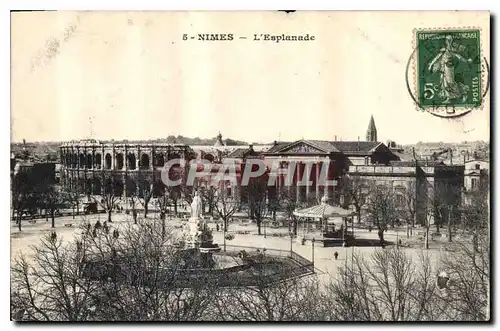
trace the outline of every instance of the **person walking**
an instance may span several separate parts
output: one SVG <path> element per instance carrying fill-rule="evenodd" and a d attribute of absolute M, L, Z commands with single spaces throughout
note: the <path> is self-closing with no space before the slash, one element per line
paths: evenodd
<path fill-rule="evenodd" d="M 335 261 L 336 260 L 338 259 L 338 255 L 339 255 L 337 251 L 335 251 L 334 254 Z"/>

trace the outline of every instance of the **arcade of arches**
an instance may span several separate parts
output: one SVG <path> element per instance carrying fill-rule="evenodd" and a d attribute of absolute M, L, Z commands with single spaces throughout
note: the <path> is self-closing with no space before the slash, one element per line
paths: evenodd
<path fill-rule="evenodd" d="M 163 184 L 161 180 L 161 171 L 166 161 L 173 159 L 183 159 L 188 161 L 196 156 L 192 149 L 186 145 L 123 145 L 115 144 L 73 145 L 69 144 L 60 147 L 62 164 L 60 175 L 62 184 L 86 195 L 99 195 L 112 190 L 115 195 L 124 196 L 141 195 L 153 188 L 154 195 L 160 195 L 163 189 Z"/>

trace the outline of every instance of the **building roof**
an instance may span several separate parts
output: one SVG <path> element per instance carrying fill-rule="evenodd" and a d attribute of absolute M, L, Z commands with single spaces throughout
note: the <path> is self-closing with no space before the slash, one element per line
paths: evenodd
<path fill-rule="evenodd" d="M 348 156 L 371 156 L 379 146 L 386 146 L 381 142 L 357 141 L 337 141 L 315 140 L 303 140 L 285 143 L 277 143 L 265 153 L 268 154 L 287 152 L 289 149 L 293 151 L 293 147 L 301 144 L 308 145 L 318 150 L 318 152 L 327 154 L 332 153 L 342 153 Z M 387 148 L 388 152 L 394 153 Z"/>
<path fill-rule="evenodd" d="M 417 160 L 417 162 L 415 160 L 412 160 L 408 161 L 391 161 L 390 164 L 391 166 L 408 167 L 415 167 L 418 161 L 418 166 L 425 166 L 432 167 L 445 165 L 444 162 L 440 161 L 424 160 Z"/>
<path fill-rule="evenodd" d="M 293 212 L 293 214 L 300 217 L 319 218 L 326 218 L 334 216 L 341 217 L 345 217 L 350 216 L 354 214 L 352 211 L 341 208 L 341 207 L 329 205 L 326 199 L 322 199 L 321 203 L 317 205 L 307 208 L 299 210 Z"/>
<path fill-rule="evenodd" d="M 335 152 L 339 152 L 340 150 L 333 145 L 332 142 L 323 140 L 302 140 L 305 142 L 318 147 L 328 153 Z"/>
<path fill-rule="evenodd" d="M 273 153 L 278 151 L 282 149 L 286 146 L 292 143 L 288 142 L 275 142 L 273 146 L 266 151 L 268 153 Z"/>
<path fill-rule="evenodd" d="M 362 152 L 366 153 L 370 152 L 383 143 L 379 142 L 359 141 L 335 141 L 330 143 L 337 148 L 340 151 L 345 154 L 350 154 L 354 152 Z"/>
<path fill-rule="evenodd" d="M 470 159 L 465 161 L 465 163 L 481 163 L 479 162 L 489 163 L 489 159 L 483 158 L 478 158 L 476 159 Z"/>
<path fill-rule="evenodd" d="M 406 153 L 397 152 L 393 150 L 392 149 L 392 153 L 398 157 L 399 157 L 400 161 L 412 161 L 412 156 Z M 393 162 L 395 162 L 394 160 Z"/>
<path fill-rule="evenodd" d="M 302 139 L 297 141 L 284 143 L 278 143 L 274 146 L 269 149 L 266 153 L 276 153 L 285 152 L 292 148 L 292 151 L 294 146 L 307 145 L 316 149 L 321 153 L 325 153 L 340 152 L 330 141 L 320 140 L 306 140 Z"/>
<path fill-rule="evenodd" d="M 247 148 L 238 148 L 234 150 L 225 157 L 228 158 L 244 158 L 250 156 L 257 156 L 261 154 L 260 152 L 256 152 L 253 148 L 249 147 Z"/>

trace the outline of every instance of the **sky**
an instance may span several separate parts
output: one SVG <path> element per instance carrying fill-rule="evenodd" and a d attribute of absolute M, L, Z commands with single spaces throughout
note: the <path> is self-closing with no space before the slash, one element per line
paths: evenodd
<path fill-rule="evenodd" d="M 307 12 L 288 14 L 273 12 L 236 12 L 214 13 L 192 12 L 33 12 L 12 13 L 11 68 L 11 141 L 60 141 L 86 139 L 126 139 L 133 140 L 163 138 L 172 135 L 206 138 L 216 136 L 219 131 L 226 137 L 251 142 L 291 141 L 300 139 L 343 140 L 364 140 L 370 117 L 374 115 L 379 141 L 393 140 L 401 144 L 429 141 L 454 142 L 480 140 L 489 141 L 489 93 L 482 110 L 475 110 L 460 119 L 445 119 L 417 110 L 407 90 L 405 76 L 407 63 L 413 51 L 414 29 L 423 29 L 474 26 L 481 28 L 482 53 L 489 59 L 489 12 L 455 12 Z M 253 35 L 278 34 L 314 35 L 316 40 L 307 42 L 288 42 L 254 41 Z M 194 39 L 182 40 L 183 34 L 194 36 L 199 33 L 233 33 L 235 39 L 231 41 L 204 42 Z M 415 84 L 415 76 L 410 68 L 410 85 Z"/>

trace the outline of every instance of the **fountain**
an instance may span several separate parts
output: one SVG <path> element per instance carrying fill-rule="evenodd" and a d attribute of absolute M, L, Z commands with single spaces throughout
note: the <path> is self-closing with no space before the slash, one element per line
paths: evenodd
<path fill-rule="evenodd" d="M 255 247 L 239 247 L 239 251 L 221 252 L 221 247 L 213 242 L 212 233 L 202 215 L 202 199 L 196 192 L 191 205 L 191 214 L 188 220 L 183 223 L 181 245 L 177 246 L 174 254 L 173 265 L 171 258 L 160 268 L 161 272 L 157 279 L 168 279 L 173 282 L 174 286 L 189 287 L 201 282 L 210 282 L 222 287 L 238 287 L 262 285 L 282 281 L 291 277 L 306 276 L 313 272 L 309 261 L 293 252 L 284 251 L 277 254 L 270 252 L 264 253 Z M 133 266 L 134 256 L 130 256 L 125 252 L 121 252 L 120 261 L 130 261 L 117 266 L 110 262 L 110 258 L 104 258 L 100 257 L 86 262 L 84 276 L 85 278 L 98 280 L 116 277 L 121 281 L 128 281 L 130 272 L 130 266 Z M 146 275 L 150 273 L 148 269 L 144 270 Z M 147 279 L 143 282 L 152 281 Z M 116 237 L 120 236 L 116 232 Z"/>
<path fill-rule="evenodd" d="M 184 227 L 183 233 L 185 244 L 187 249 L 198 249 L 202 253 L 209 253 L 218 252 L 222 249 L 218 245 L 213 243 L 212 231 L 208 227 L 206 222 L 202 214 L 202 200 L 197 191 L 195 195 L 191 204 L 191 215 Z"/>

